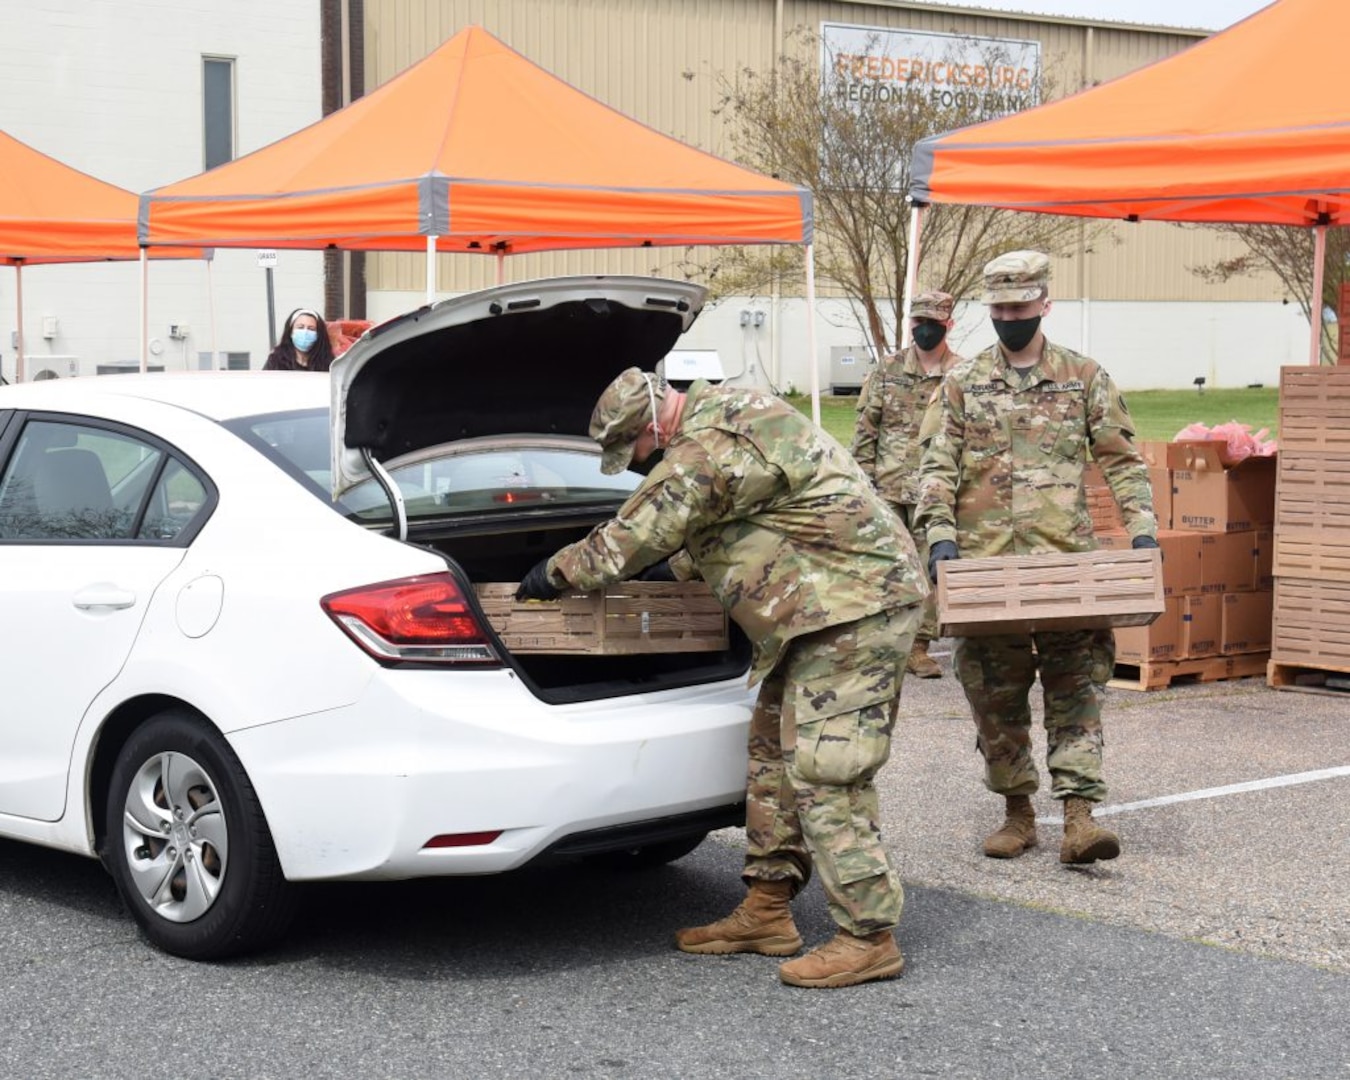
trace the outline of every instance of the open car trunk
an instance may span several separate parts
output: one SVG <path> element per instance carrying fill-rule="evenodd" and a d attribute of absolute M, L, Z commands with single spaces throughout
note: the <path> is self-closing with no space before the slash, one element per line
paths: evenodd
<path fill-rule="evenodd" d="M 731 622 L 728 648 L 723 651 L 660 653 L 620 656 L 510 652 L 497 638 L 497 651 L 524 677 L 541 699 L 557 704 L 662 690 L 746 676 L 752 649 L 745 634 Z M 439 551 L 472 585 L 488 582 L 518 582 L 540 560 L 586 535 L 597 520 L 551 524 L 518 531 L 439 537 L 413 534 L 410 541 Z"/>
<path fill-rule="evenodd" d="M 631 365 L 651 370 L 694 322 L 706 292 L 692 283 L 639 277 L 560 277 L 513 283 L 439 302 L 370 330 L 332 368 L 331 492 L 339 500 L 377 482 L 387 496 L 391 535 L 442 553 L 470 584 L 518 583 L 535 564 L 585 534 L 616 511 L 639 478 L 622 489 L 599 474 L 599 450 L 587 433 L 595 400 L 610 381 Z M 497 649 L 543 699 L 557 703 L 625 695 L 745 676 L 752 652 L 747 638 L 733 625 L 727 647 L 717 651 L 645 652 L 639 655 L 512 653 L 493 632 Z M 530 447 L 553 456 L 546 462 L 510 458 L 514 449 Z"/>

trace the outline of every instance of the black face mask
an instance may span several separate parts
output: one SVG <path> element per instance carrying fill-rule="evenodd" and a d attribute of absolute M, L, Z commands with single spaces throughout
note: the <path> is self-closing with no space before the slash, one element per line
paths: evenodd
<path fill-rule="evenodd" d="M 644 462 L 639 462 L 635 459 L 630 462 L 627 470 L 646 477 L 663 458 L 663 449 L 656 448 L 647 458 Z"/>
<path fill-rule="evenodd" d="M 931 320 L 922 320 L 912 327 L 911 332 L 915 344 L 922 350 L 931 351 L 937 348 L 943 340 L 948 329 L 943 323 Z"/>
<path fill-rule="evenodd" d="M 995 331 L 1002 344 L 1011 352 L 1018 352 L 1027 347 L 1035 336 L 1040 326 L 1041 315 L 1028 318 L 1013 320 L 992 320 Z"/>

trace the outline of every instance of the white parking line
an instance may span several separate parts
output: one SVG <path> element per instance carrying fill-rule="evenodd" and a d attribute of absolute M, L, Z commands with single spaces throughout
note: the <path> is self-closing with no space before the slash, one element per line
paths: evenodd
<path fill-rule="evenodd" d="M 1257 780 L 1115 805 L 1099 806 L 1094 809 L 1094 816 L 1099 818 L 1130 811 L 1228 795 L 1307 783 L 1341 777 L 1350 776 L 1350 765 Z M 1063 817 L 1037 817 L 1037 823 L 1050 825 L 1063 823 Z"/>

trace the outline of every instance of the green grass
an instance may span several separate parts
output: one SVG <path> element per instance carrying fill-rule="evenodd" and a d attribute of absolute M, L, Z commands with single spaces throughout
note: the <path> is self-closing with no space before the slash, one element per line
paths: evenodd
<path fill-rule="evenodd" d="M 1254 433 L 1268 427 L 1271 438 L 1277 437 L 1278 388 L 1216 389 L 1200 393 L 1194 390 L 1166 390 L 1136 391 L 1126 395 L 1139 440 L 1170 440 L 1187 425 L 1197 422 L 1212 426 L 1233 420 L 1250 425 Z M 821 396 L 821 425 L 846 446 L 851 443 L 857 398 Z M 805 395 L 793 395 L 788 399 L 807 416 L 811 414 L 810 397 Z"/>

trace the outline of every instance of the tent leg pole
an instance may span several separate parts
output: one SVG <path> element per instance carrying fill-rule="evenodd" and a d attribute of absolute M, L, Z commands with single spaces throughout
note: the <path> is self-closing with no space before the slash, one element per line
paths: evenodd
<path fill-rule="evenodd" d="M 498 250 L 496 258 L 496 278 L 495 282 L 498 286 L 504 283 L 505 252 Z"/>
<path fill-rule="evenodd" d="M 817 359 L 814 248 L 809 242 L 806 246 L 806 304 L 808 364 L 813 423 L 819 426 L 821 421 L 819 365 Z"/>
<path fill-rule="evenodd" d="M 1309 361 L 1309 366 L 1318 366 L 1321 362 L 1321 348 L 1324 326 L 1323 315 L 1324 303 L 1323 298 L 1326 233 L 1327 226 L 1319 224 L 1314 229 L 1314 251 L 1313 284 L 1310 300 L 1310 317 L 1311 335 Z"/>
<path fill-rule="evenodd" d="M 211 353 L 210 370 L 216 370 L 218 366 L 218 360 L 214 295 L 212 265 L 212 259 L 205 259 L 207 277 L 209 321 L 210 327 L 210 347 Z"/>
<path fill-rule="evenodd" d="M 16 383 L 24 382 L 25 376 L 22 281 L 22 263 L 15 262 L 16 278 L 16 301 L 17 311 L 16 334 L 16 345 L 17 353 L 16 358 L 15 379 Z"/>
<path fill-rule="evenodd" d="M 912 298 L 915 292 L 920 251 L 922 222 L 926 205 L 911 201 L 908 244 L 901 319 L 898 336 L 901 350 L 907 348 L 911 342 L 910 315 Z"/>
<path fill-rule="evenodd" d="M 148 369 L 148 262 L 147 249 L 142 246 L 139 253 L 140 265 L 140 356 L 139 371 L 145 373 Z"/>
<path fill-rule="evenodd" d="M 426 303 L 429 307 L 434 301 L 436 285 L 436 236 L 427 236 L 426 278 Z"/>

